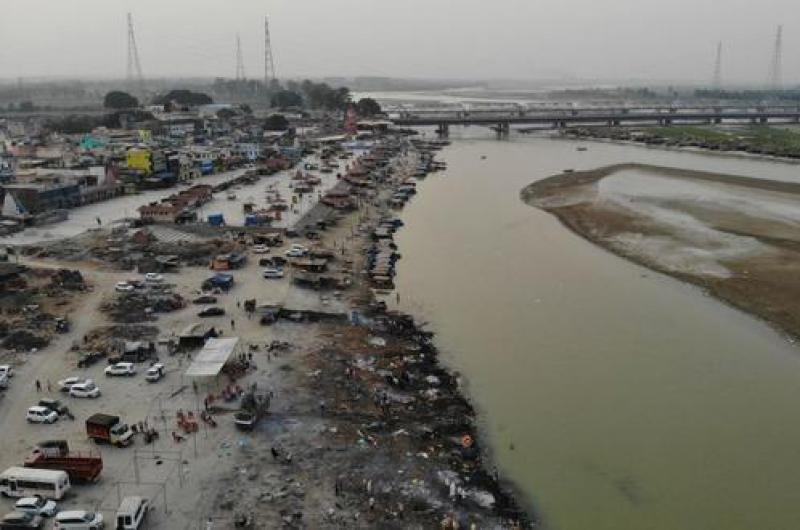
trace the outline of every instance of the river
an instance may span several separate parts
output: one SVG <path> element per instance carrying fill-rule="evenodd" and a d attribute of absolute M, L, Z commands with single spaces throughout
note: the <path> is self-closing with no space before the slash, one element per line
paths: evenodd
<path fill-rule="evenodd" d="M 787 529 L 800 527 L 800 351 L 768 326 L 707 296 L 697 289 L 623 260 L 575 236 L 550 215 L 521 203 L 519 192 L 526 184 L 570 168 L 581 170 L 615 163 L 636 162 L 794 181 L 800 177 L 798 165 L 613 144 L 588 143 L 588 152 L 576 152 L 576 142 L 537 137 L 497 141 L 483 129 L 452 130 L 453 144 L 440 154 L 450 167 L 418 184 L 419 193 L 402 212 L 406 225 L 396 238 L 401 253 L 397 281 L 401 308 L 428 322 L 428 329 L 435 331 L 445 362 L 460 372 L 479 412 L 482 427 L 503 475 L 513 481 L 548 528 L 563 530 Z"/>

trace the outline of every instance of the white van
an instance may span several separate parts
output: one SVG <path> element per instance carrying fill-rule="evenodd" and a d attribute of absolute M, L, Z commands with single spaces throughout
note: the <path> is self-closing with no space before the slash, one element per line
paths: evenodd
<path fill-rule="evenodd" d="M 131 496 L 123 498 L 117 512 L 117 524 L 116 528 L 119 530 L 138 530 L 142 524 L 147 514 L 149 507 L 149 502 L 147 498 Z"/>
<path fill-rule="evenodd" d="M 48 499 L 61 500 L 71 486 L 67 473 L 62 470 L 52 470 L 18 467 L 10 467 L 0 475 L 0 494 L 9 497 L 32 497 L 38 495 Z"/>
<path fill-rule="evenodd" d="M 57 514 L 54 520 L 54 530 L 100 530 L 104 528 L 103 516 L 99 513 L 80 510 L 71 510 L 69 511 L 62 511 Z"/>

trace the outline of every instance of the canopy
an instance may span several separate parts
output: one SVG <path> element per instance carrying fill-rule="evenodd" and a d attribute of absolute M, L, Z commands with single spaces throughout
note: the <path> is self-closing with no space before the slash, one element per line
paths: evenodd
<path fill-rule="evenodd" d="M 239 337 L 227 337 L 225 338 L 209 338 L 202 349 L 197 355 L 185 373 L 189 377 L 210 377 L 218 375 L 236 349 L 239 341 Z"/>

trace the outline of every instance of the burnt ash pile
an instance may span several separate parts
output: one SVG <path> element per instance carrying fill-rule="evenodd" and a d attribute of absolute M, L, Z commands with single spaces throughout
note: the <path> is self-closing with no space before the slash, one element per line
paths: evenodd
<path fill-rule="evenodd" d="M 315 376 L 315 390 L 322 399 L 323 415 L 336 426 L 334 437 L 340 446 L 351 448 L 335 459 L 339 477 L 336 487 L 339 507 L 361 510 L 359 520 L 361 525 L 391 528 L 470 528 L 473 524 L 480 528 L 532 528 L 535 524 L 519 507 L 512 496 L 487 469 L 476 431 L 474 409 L 460 392 L 457 378 L 440 366 L 432 334 L 419 330 L 410 317 L 395 313 L 374 315 L 365 326 L 336 327 L 327 333 L 333 340 L 325 348 L 309 356 Z"/>
<path fill-rule="evenodd" d="M 105 303 L 100 307 L 103 311 L 107 312 L 112 320 L 119 323 L 132 323 L 143 322 L 155 319 L 157 313 L 165 313 L 180 310 L 186 306 L 185 300 L 179 295 L 167 291 L 161 292 L 155 291 L 153 292 L 136 292 L 119 294 L 111 301 Z"/>

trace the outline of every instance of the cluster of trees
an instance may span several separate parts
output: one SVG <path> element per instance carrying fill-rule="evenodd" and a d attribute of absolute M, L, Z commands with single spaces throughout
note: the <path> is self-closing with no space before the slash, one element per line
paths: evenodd
<path fill-rule="evenodd" d="M 104 98 L 104 108 L 121 110 L 122 109 L 131 109 L 139 106 L 139 102 L 137 98 L 123 91 L 109 91 Z"/>
<path fill-rule="evenodd" d="M 33 102 L 29 101 L 23 101 L 18 104 L 13 103 L 9 103 L 6 109 L 9 112 L 30 112 L 35 111 L 40 109 Z"/>
<path fill-rule="evenodd" d="M 177 90 L 172 90 L 166 94 L 160 95 L 153 99 L 153 104 L 158 105 L 168 105 L 174 102 L 183 106 L 196 106 L 209 104 L 213 104 L 213 99 L 206 94 L 199 92 L 194 92 L 190 90 L 182 89 L 175 89 Z"/>
<path fill-rule="evenodd" d="M 123 118 L 133 122 L 139 122 L 155 119 L 151 113 L 140 110 L 131 110 L 129 111 L 118 111 L 100 116 L 78 115 L 70 115 L 48 121 L 46 126 L 49 130 L 66 134 L 76 134 L 89 133 L 94 129 L 102 126 L 110 128 L 117 128 L 121 126 Z"/>
<path fill-rule="evenodd" d="M 184 89 L 177 89 L 158 96 L 153 99 L 153 104 L 168 106 L 175 103 L 181 106 L 195 106 L 213 103 L 213 99 L 206 94 Z M 140 103 L 137 98 L 126 92 L 116 90 L 108 92 L 105 96 L 103 104 L 105 108 L 117 110 L 134 109 L 139 107 Z"/>
<path fill-rule="evenodd" d="M 264 128 L 268 131 L 284 131 L 289 129 L 290 125 L 288 119 L 284 116 L 280 114 L 271 114 L 265 121 Z"/>
<path fill-rule="evenodd" d="M 284 86 L 278 85 L 271 95 L 271 106 L 282 109 L 295 108 L 307 108 L 334 111 L 344 111 L 352 104 L 352 100 L 349 89 L 345 87 L 334 88 L 326 83 L 316 83 L 306 80 L 301 83 L 290 81 Z M 360 116 L 373 116 L 382 113 L 380 105 L 373 98 L 364 98 L 355 103 Z"/>
<path fill-rule="evenodd" d="M 301 83 L 290 81 L 286 83 L 285 87 L 278 84 L 272 87 L 273 91 L 271 101 L 271 106 L 284 109 L 292 107 L 301 108 L 308 107 L 312 109 L 317 109 L 333 111 L 340 110 L 345 110 L 351 101 L 350 90 L 346 87 L 333 88 L 326 83 L 316 83 L 306 80 Z"/>
<path fill-rule="evenodd" d="M 756 101 L 773 100 L 796 101 L 800 101 L 800 89 L 772 90 L 749 90 L 733 91 L 721 89 L 696 89 L 694 95 L 699 98 L 725 100 Z"/>

